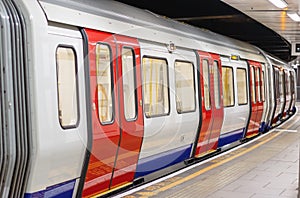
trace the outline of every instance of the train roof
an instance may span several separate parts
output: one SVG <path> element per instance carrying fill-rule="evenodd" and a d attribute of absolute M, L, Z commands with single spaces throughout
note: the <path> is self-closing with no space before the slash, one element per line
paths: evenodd
<path fill-rule="evenodd" d="M 173 20 L 153 13 L 149 11 L 137 8 L 118 2 L 111 0 L 39 0 L 40 3 L 49 21 L 63 23 L 88 28 L 126 35 L 156 42 L 162 42 L 163 38 L 170 39 L 165 41 L 166 44 L 171 41 L 175 43 L 175 45 L 187 48 L 195 49 L 195 40 L 204 47 L 208 51 L 218 53 L 216 47 L 223 48 L 218 50 L 225 51 L 229 48 L 256 55 L 254 59 L 263 59 L 259 57 L 260 51 L 253 45 L 240 41 L 203 29 L 182 23 Z"/>

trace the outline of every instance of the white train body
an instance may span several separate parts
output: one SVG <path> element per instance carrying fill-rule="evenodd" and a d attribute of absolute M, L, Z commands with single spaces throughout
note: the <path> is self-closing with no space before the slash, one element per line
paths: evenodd
<path fill-rule="evenodd" d="M 212 152 L 229 147 L 264 132 L 288 119 L 295 112 L 296 88 L 295 71 L 282 61 L 268 55 L 254 46 L 212 32 L 187 25 L 138 9 L 113 1 L 75 0 L 77 1 L 51 0 L 30 1 L 24 0 L 17 1 L 5 0 L 0 3 L 1 29 L 0 34 L 1 52 L 0 93 L 1 101 L 0 178 L 2 182 L 0 189 L 0 197 L 88 197 L 105 195 L 121 188 L 132 186 L 136 181 L 152 179 L 184 166 L 191 160 L 198 160 Z"/>

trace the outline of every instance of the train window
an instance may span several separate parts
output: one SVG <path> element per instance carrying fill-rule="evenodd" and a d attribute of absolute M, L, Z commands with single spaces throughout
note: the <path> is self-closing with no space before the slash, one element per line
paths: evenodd
<path fill-rule="evenodd" d="M 168 81 L 168 67 L 167 62 L 165 59 L 145 57 L 143 59 L 143 82 L 144 110 L 146 117 L 153 117 L 157 116 L 166 115 L 169 113 L 169 104 Z"/>
<path fill-rule="evenodd" d="M 241 68 L 237 68 L 237 75 L 236 73 L 237 81 L 237 85 L 238 103 L 240 105 L 244 105 L 248 103 L 247 90 L 247 82 L 246 69 Z"/>
<path fill-rule="evenodd" d="M 285 80 L 286 78 L 285 86 L 286 92 L 286 96 L 289 96 L 290 94 L 290 81 L 289 78 L 290 80 L 288 72 L 288 70 L 285 74 Z"/>
<path fill-rule="evenodd" d="M 74 49 L 70 47 L 65 47 L 59 46 L 56 51 L 57 75 L 58 99 L 58 105 L 59 117 L 60 125 L 64 128 L 71 128 L 76 126 L 79 120 L 78 103 L 77 79 L 76 77 L 77 75 L 76 55 Z"/>
<path fill-rule="evenodd" d="M 213 65 L 213 69 L 214 85 L 214 96 L 215 102 L 215 106 L 218 110 L 220 107 L 220 77 L 219 66 L 217 61 L 214 61 Z"/>
<path fill-rule="evenodd" d="M 277 69 L 275 69 L 275 90 L 276 88 L 275 92 L 276 98 L 277 100 L 280 96 L 279 91 L 279 70 Z"/>
<path fill-rule="evenodd" d="M 203 60 L 202 66 L 203 68 L 203 77 L 204 89 L 203 87 L 204 93 L 204 102 L 206 110 L 209 110 L 211 108 L 210 91 L 210 79 L 209 64 L 208 60 Z"/>
<path fill-rule="evenodd" d="M 295 84 L 294 75 L 291 71 L 290 74 L 290 78 L 291 86 L 291 90 L 292 96 L 295 92 Z"/>
<path fill-rule="evenodd" d="M 291 90 L 291 95 L 293 101 L 295 98 L 295 79 L 294 81 L 295 77 L 294 79 L 294 73 L 290 72 L 290 80 L 291 86 L 290 84 Z"/>
<path fill-rule="evenodd" d="M 262 71 L 261 86 L 261 96 L 263 103 L 265 100 L 265 81 L 264 78 L 265 80 L 265 75 L 264 71 Z"/>
<path fill-rule="evenodd" d="M 127 48 L 123 48 L 122 51 L 122 79 L 123 83 L 124 111 L 125 117 L 127 120 L 131 120 L 135 118 L 137 113 L 136 100 L 135 79 L 135 57 L 133 49 Z"/>
<path fill-rule="evenodd" d="M 284 76 L 283 75 L 283 71 L 279 71 L 279 94 L 280 98 L 283 98 L 284 90 L 283 78 Z"/>
<path fill-rule="evenodd" d="M 261 78 L 260 74 L 261 70 L 260 68 L 256 68 L 256 86 L 257 100 L 259 102 L 261 102 Z"/>
<path fill-rule="evenodd" d="M 176 104 L 177 112 L 180 113 L 194 111 L 196 106 L 195 105 L 195 98 L 194 77 L 194 68 L 192 63 L 180 61 L 176 61 L 175 64 L 175 71 L 176 91 Z"/>
<path fill-rule="evenodd" d="M 234 98 L 233 73 L 233 68 L 225 66 L 222 66 L 222 75 L 223 93 L 223 101 L 224 107 L 227 107 L 234 106 Z"/>
<path fill-rule="evenodd" d="M 255 84 L 256 80 L 255 79 L 255 70 L 253 66 L 251 66 L 251 86 L 252 100 L 253 103 L 256 103 L 256 97 Z"/>
<path fill-rule="evenodd" d="M 97 82 L 97 88 L 98 108 L 98 112 L 99 120 L 102 124 L 106 124 L 112 122 L 113 120 L 113 94 L 112 96 L 113 89 L 111 63 L 112 63 L 111 50 L 109 46 L 105 44 L 97 44 L 96 47 L 96 60 Z"/>

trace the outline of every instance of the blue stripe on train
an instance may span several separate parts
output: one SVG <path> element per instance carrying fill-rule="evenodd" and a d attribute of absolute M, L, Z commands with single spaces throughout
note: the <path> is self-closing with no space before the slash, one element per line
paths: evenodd
<path fill-rule="evenodd" d="M 71 180 L 73 181 L 69 181 L 65 182 L 55 185 L 48 187 L 44 190 L 38 192 L 30 193 L 25 193 L 25 194 L 24 198 L 63 198 L 72 198 L 74 188 L 75 184 L 75 180 Z"/>
<path fill-rule="evenodd" d="M 230 132 L 223 134 L 221 134 L 219 139 L 218 146 L 218 147 L 222 147 L 223 146 L 234 142 L 242 139 L 244 135 L 244 128 L 240 129 Z"/>
<path fill-rule="evenodd" d="M 264 122 L 262 122 L 259 129 L 259 132 L 265 132 L 267 127 L 266 123 Z"/>
<path fill-rule="evenodd" d="M 190 156 L 192 145 L 190 145 L 183 147 L 179 148 L 159 154 L 152 156 L 139 160 L 136 171 L 135 178 L 141 177 L 149 174 L 162 169 L 173 165 L 183 161 L 189 158 Z"/>

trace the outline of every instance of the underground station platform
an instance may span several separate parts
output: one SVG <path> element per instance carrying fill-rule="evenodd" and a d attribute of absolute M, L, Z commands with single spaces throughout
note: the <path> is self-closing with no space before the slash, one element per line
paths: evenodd
<path fill-rule="evenodd" d="M 137 198 L 155 197 L 182 198 L 264 198 L 273 198 L 277 197 L 288 198 L 294 198 L 298 196 L 299 162 L 300 120 L 300 115 L 299 110 L 300 104 L 298 103 L 298 110 L 292 119 L 290 119 L 278 127 L 246 143 L 219 155 L 198 163 L 159 179 L 114 196 L 114 197 Z"/>

